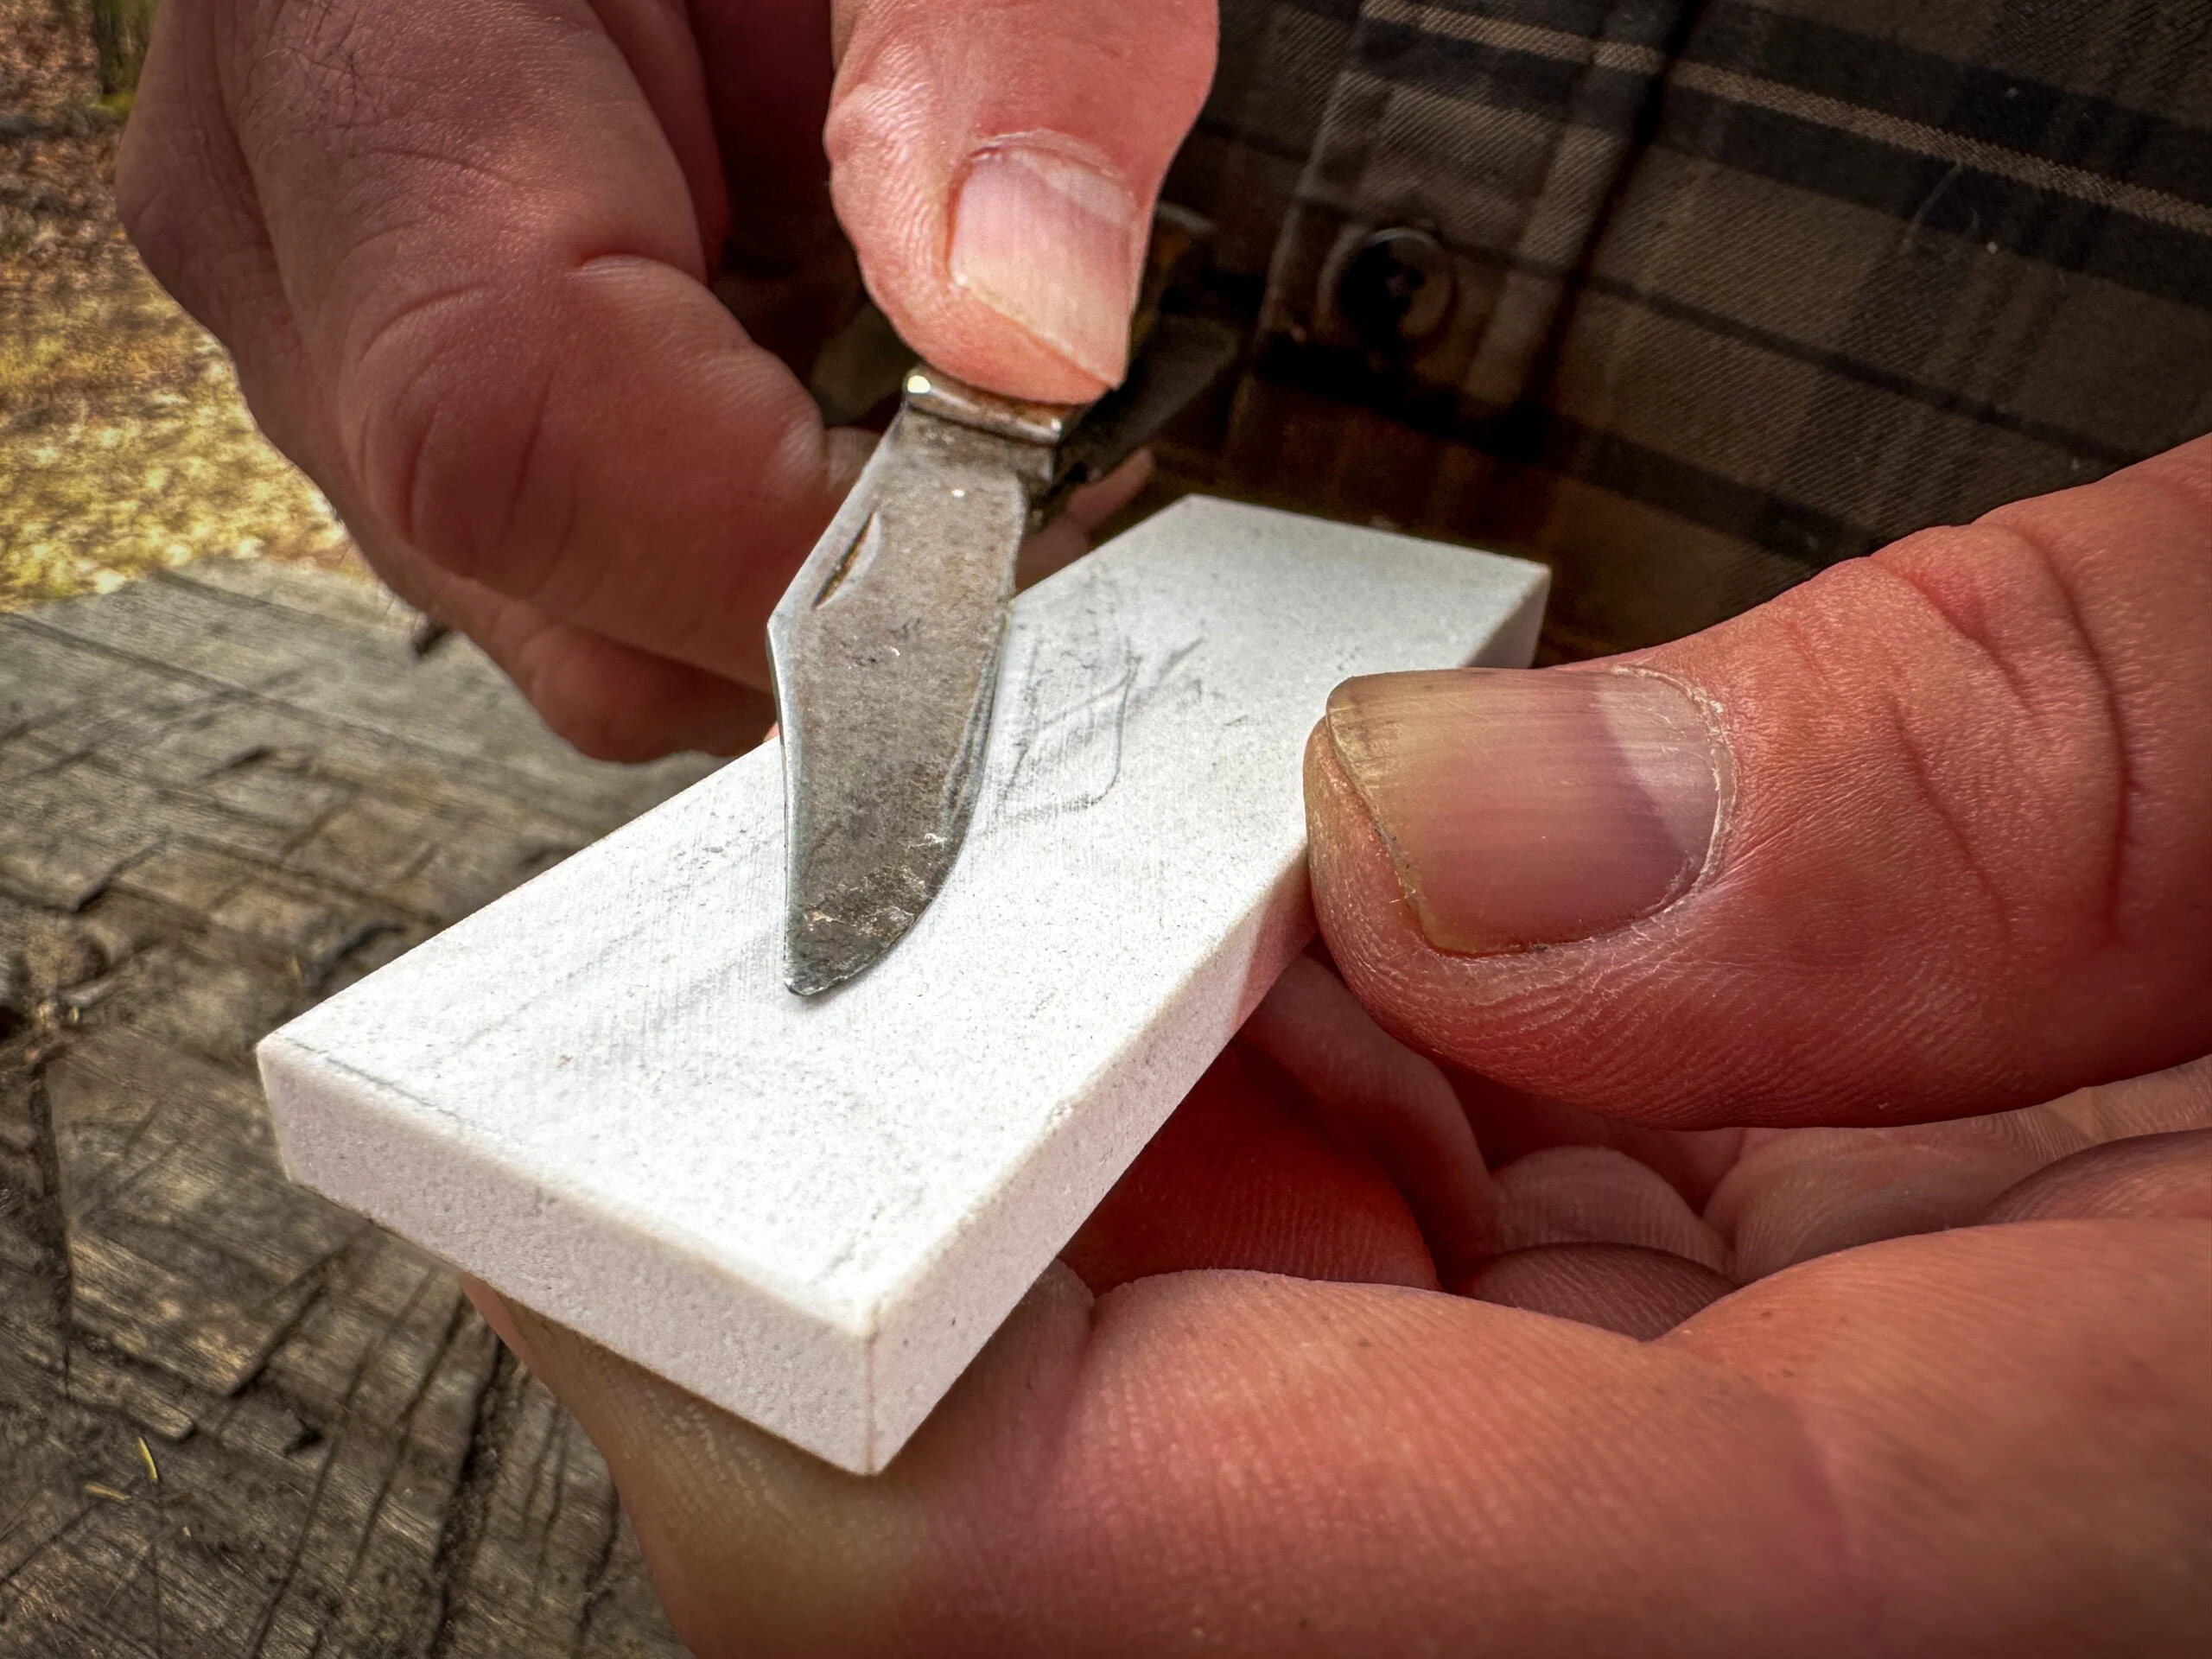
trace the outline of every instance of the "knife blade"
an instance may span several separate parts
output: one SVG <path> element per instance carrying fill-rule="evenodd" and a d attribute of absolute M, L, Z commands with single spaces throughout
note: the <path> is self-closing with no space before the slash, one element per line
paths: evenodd
<path fill-rule="evenodd" d="M 973 813 L 1020 545 L 1082 484 L 1107 475 L 1217 376 L 1237 349 L 1230 331 L 1190 318 L 1160 318 L 1122 386 L 1089 407 L 1029 404 L 984 391 L 922 365 L 907 374 L 899 410 L 849 495 L 770 618 L 768 636 L 782 736 L 788 843 L 785 981 L 793 994 L 813 996 L 872 967 L 910 930 L 950 874 Z"/>

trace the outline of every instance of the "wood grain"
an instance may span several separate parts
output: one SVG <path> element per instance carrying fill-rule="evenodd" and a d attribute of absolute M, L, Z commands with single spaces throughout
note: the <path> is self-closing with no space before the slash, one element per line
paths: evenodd
<path fill-rule="evenodd" d="M 573 1422 L 490 1336 L 442 1264 L 283 1179 L 248 1057 L 262 1033 L 703 774 L 695 759 L 628 770 L 582 761 L 549 734 L 474 648 L 453 642 L 418 664 L 406 651 L 411 617 L 355 581 L 311 570 L 218 563 L 156 578 L 117 594 L 0 619 L 0 1659 L 243 1659 L 246 1656 L 677 1656 L 601 1461 Z"/>

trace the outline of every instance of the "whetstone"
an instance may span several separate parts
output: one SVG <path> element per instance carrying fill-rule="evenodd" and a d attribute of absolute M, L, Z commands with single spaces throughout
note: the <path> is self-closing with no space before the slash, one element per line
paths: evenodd
<path fill-rule="evenodd" d="M 1529 660 L 1547 578 L 1527 562 L 1198 498 L 1170 508 L 1020 597 L 1013 615 L 979 801 L 961 859 L 940 895 L 889 957 L 849 985 L 812 1000 L 789 994 L 780 976 L 785 868 L 780 758 L 767 744 L 282 1028 L 258 1052 L 284 1160 L 294 1178 L 704 1397 L 851 1471 L 875 1471 L 889 1460 L 1209 1064 L 1312 931 L 1303 869 L 1302 746 L 1332 685 L 1353 674 Z"/>

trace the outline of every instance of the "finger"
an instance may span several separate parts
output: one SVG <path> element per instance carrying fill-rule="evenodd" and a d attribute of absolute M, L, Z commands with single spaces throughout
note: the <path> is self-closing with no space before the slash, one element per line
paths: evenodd
<path fill-rule="evenodd" d="M 758 746 L 774 718 L 773 700 L 758 690 L 555 620 L 531 606 L 450 579 L 432 588 L 437 600 L 425 609 L 470 636 L 513 682 L 552 730 L 590 759 L 634 764 L 678 751 L 734 756 Z"/>
<path fill-rule="evenodd" d="M 754 688 L 557 620 L 539 607 L 445 572 L 386 535 L 366 515 L 355 515 L 356 543 L 373 569 L 409 603 L 467 634 L 511 677 L 552 730 L 587 755 L 608 761 L 637 762 L 679 750 L 733 756 L 759 745 L 773 717 L 772 699 Z M 1037 543 L 1061 539 L 1041 556 L 1068 563 L 1085 550 L 1086 531 L 1134 495 L 1149 473 L 1149 456 L 1140 454 L 1107 480 L 1076 492 L 1065 515 L 1023 547 L 1025 567 Z M 839 429 L 829 435 L 842 476 L 856 476 L 870 443 L 867 434 Z"/>
<path fill-rule="evenodd" d="M 1531 1095 L 1448 1065 L 1446 1069 L 1489 1164 L 1497 1168 L 1536 1152 L 1559 1147 L 1610 1147 L 1637 1160 L 1665 1179 L 1693 1208 L 1701 1209 L 1737 1158 L 1745 1132 L 1740 1127 L 1698 1131 L 1657 1129 Z"/>
<path fill-rule="evenodd" d="M 527 1346 L 510 1306 L 494 1291 L 477 1279 L 465 1274 L 459 1276 L 461 1290 L 474 1306 L 504 1344 L 526 1365 L 532 1363 Z"/>
<path fill-rule="evenodd" d="M 2165 1071 L 2084 1089 L 2050 1103 L 2048 1110 L 2076 1127 L 2088 1141 L 2098 1142 L 2127 1137 L 2212 1127 L 2212 1053 Z"/>
<path fill-rule="evenodd" d="M 1560 1146 L 1530 1154 L 1496 1172 L 1496 1229 L 1503 1250 L 1583 1243 L 1625 1245 L 1671 1254 L 1718 1274 L 1726 1271 L 1727 1248 L 1711 1225 L 1690 1210 L 1679 1192 L 1655 1171 L 1617 1149 Z"/>
<path fill-rule="evenodd" d="M 350 3 L 269 9 L 233 63 L 239 143 L 301 342 L 308 390 L 289 394 L 321 413 L 307 460 L 332 492 L 434 565 L 530 605 L 547 618 L 731 679 L 765 683 L 760 622 L 834 505 L 840 469 L 807 395 L 783 364 L 750 341 L 705 286 L 722 215 L 719 165 L 700 67 L 680 10 L 630 0 L 586 9 L 570 0 L 462 0 L 452 5 L 377 10 L 372 25 Z"/>
<path fill-rule="evenodd" d="M 1734 1132 L 1738 1154 L 1719 1177 L 1700 1218 L 1630 1148 L 1597 1149 L 1605 1143 L 1552 1145 L 1501 1167 L 1495 1183 L 1497 1230 L 1504 1248 L 1537 1255 L 1539 1263 L 1509 1271 L 1509 1283 L 1549 1284 L 1540 1247 L 1586 1241 L 1673 1252 L 1747 1283 L 1800 1262 L 1884 1239 L 1970 1224 L 1996 1215 L 1991 1204 L 2037 1190 L 2034 1174 L 2051 1166 L 2081 1169 L 2087 1192 L 2116 1181 L 2114 1205 L 2133 1203 L 2132 1179 L 2081 1157 L 2094 1142 L 2212 1126 L 2212 1058 L 2010 1113 L 1895 1128 L 1756 1129 Z M 2179 1209 L 2145 1208 L 2140 1213 L 2192 1215 L 2186 1164 L 2144 1174 L 2143 1205 L 2170 1201 Z M 1656 1141 L 1700 1140 L 1618 1124 L 1614 1129 Z M 1511 1304 L 1580 1317 L 1575 1306 L 1549 1306 L 1516 1293 Z M 1572 1262 L 1567 1272 L 1601 1276 L 1615 1269 Z M 1621 1268 L 1630 1284 L 1642 1277 L 1641 1264 Z M 1632 1321 L 1607 1327 L 1650 1334 Z"/>
<path fill-rule="evenodd" d="M 1307 956 L 1292 962 L 1245 1025 L 1243 1036 L 1296 1080 L 1337 1135 L 1363 1149 L 1388 1176 L 1414 1217 L 1443 1281 L 1455 1282 L 1499 1248 L 1495 1197 L 1484 1157 L 1451 1084 L 1432 1063 L 1398 1043 L 1373 1022 L 1333 972 Z"/>
<path fill-rule="evenodd" d="M 2206 1618 L 2212 1393 L 2199 1357 L 2212 1332 L 2203 1224 L 2133 1222 L 1980 1229 L 1853 1251 L 1723 1300 L 1651 1345 L 1558 1319 L 1418 1292 L 1211 1273 L 1143 1281 L 1094 1302 L 1068 1274 L 1048 1274 L 886 1475 L 863 1479 L 831 1470 L 518 1310 L 535 1366 L 606 1452 L 670 1610 L 693 1652 L 1135 1652 L 1197 1645 L 1227 1653 L 1488 1651 L 1562 1654 L 2179 1651 Z"/>
<path fill-rule="evenodd" d="M 682 750 L 734 756 L 763 741 L 774 716 L 772 699 L 762 690 L 559 620 L 540 608 L 444 570 L 387 532 L 364 512 L 346 512 L 358 550 L 390 587 L 415 608 L 467 635 L 499 665 L 555 733 L 590 758 L 631 764 Z M 856 477 L 874 444 L 869 435 L 839 428 L 830 434 L 831 460 L 842 478 Z"/>
<path fill-rule="evenodd" d="M 2000 1193 L 2026 1176 L 2088 1144 L 2078 1130 L 2039 1108 L 1896 1129 L 1820 1128 L 1776 1132 L 1764 1140 L 1751 1140 L 1707 1207 L 1706 1218 L 1730 1240 L 1729 1272 L 1745 1283 L 1795 1263 L 1875 1241 L 1973 1224 Z"/>
<path fill-rule="evenodd" d="M 231 57 L 215 7 L 172 5 L 156 11 L 146 58 L 117 159 L 116 187 L 118 212 L 149 271 L 182 307 L 221 338 L 232 355 L 249 410 L 265 435 L 289 456 L 306 466 L 315 433 L 305 358 L 236 134 L 218 97 Z"/>
<path fill-rule="evenodd" d="M 2066 1219 L 2164 1217 L 2212 1219 L 2212 1128 L 2137 1136 L 2088 1148 L 2046 1168 L 2004 1193 L 1983 1217 L 1989 1224 Z"/>
<path fill-rule="evenodd" d="M 2212 1059 L 2090 1090 L 2037 1107 L 1987 1116 L 1891 1128 L 1751 1130 L 1745 1133 L 1740 1157 L 1717 1187 L 1703 1214 L 1731 1245 L 1726 1271 L 1745 1283 L 1802 1261 L 1882 1239 L 1971 1224 L 1985 1218 L 2001 1195 L 2021 1190 L 2039 1170 L 2075 1159 L 2100 1141 L 2212 1126 Z"/>
<path fill-rule="evenodd" d="M 1468 1281 L 1461 1294 L 1480 1300 L 1572 1320 L 1645 1340 L 1659 1336 L 1736 1289 L 1734 1283 L 1710 1268 L 1662 1250 L 1613 1243 L 1567 1243 L 1514 1250 L 1491 1262 Z"/>
<path fill-rule="evenodd" d="M 836 17 L 842 53 L 825 133 L 837 212 L 856 250 L 871 293 L 906 340 L 944 370 L 1011 394 L 1052 401 L 1085 401 L 1122 378 L 1154 199 L 1166 168 L 1198 114 L 1212 75 L 1217 20 L 1214 0 L 1125 0 L 1083 5 L 1063 0 L 839 0 Z"/>
<path fill-rule="evenodd" d="M 1194 1268 L 1247 1268 L 1316 1279 L 1435 1287 L 1438 1273 L 1405 1199 L 1363 1150 L 1333 1141 L 1297 1108 L 1265 1062 L 1240 1043 L 1221 1057 L 1109 1192 L 1060 1256 L 1096 1293 L 1141 1277 Z"/>
<path fill-rule="evenodd" d="M 1309 815 L 1318 913 L 1347 981 L 1389 1023 L 1449 1058 L 1520 1089 L 1652 1123 L 1888 1123 L 2009 1108 L 2173 1064 L 2212 1047 L 2212 438 L 2081 488 L 2002 509 L 1969 527 L 1925 531 L 1696 637 L 1607 665 L 1527 672 L 1387 677 L 1340 687 L 1308 751 Z"/>

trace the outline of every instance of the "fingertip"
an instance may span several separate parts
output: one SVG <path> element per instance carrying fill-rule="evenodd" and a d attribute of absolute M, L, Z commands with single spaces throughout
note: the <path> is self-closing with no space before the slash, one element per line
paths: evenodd
<path fill-rule="evenodd" d="M 1370 995 L 1382 953 L 1376 949 L 1381 936 L 1411 925 L 1410 913 L 1370 814 L 1337 758 L 1325 718 L 1311 732 L 1303 754 L 1309 880 L 1319 931 L 1344 978 L 1378 1014 L 1388 1014 L 1389 1007 Z"/>
<path fill-rule="evenodd" d="M 872 1633 L 897 1628 L 918 1571 L 919 1521 L 885 1477 L 854 1476 L 728 1413 L 561 1325 L 518 1306 L 510 1314 L 527 1345 L 528 1363 L 605 1457 L 663 1606 L 693 1653 L 810 1651 L 808 1643 L 829 1643 L 832 1651 L 868 1651 Z"/>
<path fill-rule="evenodd" d="M 1412 925 L 1409 911 L 1371 817 L 1336 757 L 1325 719 L 1311 732 L 1303 756 L 1309 882 L 1319 933 L 1343 978 L 1379 1017 L 1389 1017 L 1389 1004 L 1373 996 L 1379 964 L 1388 958 L 1380 941 Z"/>
<path fill-rule="evenodd" d="M 915 0 L 877 0 L 842 9 L 840 68 L 824 134 L 834 200 L 873 296 L 905 338 L 941 369 L 1002 392 L 1052 403 L 1088 403 L 1122 378 L 1159 184 L 1211 84 L 1217 16 L 1206 0 L 1134 0 L 1104 10 L 1037 0 L 954 6 Z"/>
<path fill-rule="evenodd" d="M 1982 1218 L 1985 1224 L 2067 1220 L 2146 1218 L 2212 1218 L 2212 1129 L 2200 1128 L 2140 1135 L 2085 1148 L 2043 1169 L 2003 1192 Z"/>
<path fill-rule="evenodd" d="M 1643 1340 L 1654 1339 L 1737 1290 L 1734 1283 L 1713 1268 L 1656 1249 L 1623 1243 L 1580 1243 L 1521 1249 L 1489 1262 L 1457 1291 L 1474 1300 L 1573 1320 Z"/>
<path fill-rule="evenodd" d="M 1713 1225 L 1691 1209 L 1678 1191 L 1648 1166 L 1611 1147 L 1560 1146 L 1532 1152 L 1495 1173 L 1498 1243 L 1501 1252 L 1581 1243 L 1633 1246 L 1689 1261 L 1719 1274 L 1728 1267 L 1728 1248 Z"/>
<path fill-rule="evenodd" d="M 484 629 L 482 642 L 555 733 L 588 758 L 613 764 L 637 765 L 686 751 L 733 757 L 759 746 L 774 719 L 773 702 L 767 693 L 691 666 L 512 607 Z"/>
<path fill-rule="evenodd" d="M 1246 1269 L 1310 1279 L 1436 1287 L 1438 1272 L 1406 1194 L 1371 1152 L 1347 1135 L 1327 1133 L 1274 1064 L 1239 1043 L 1218 1058 L 1062 1251 L 1062 1260 L 1098 1294 L 1139 1279 L 1196 1269 Z"/>
<path fill-rule="evenodd" d="M 1459 992 L 1478 1000 L 1480 982 L 1454 983 L 1450 963 L 1427 942 L 1374 815 L 1341 760 L 1325 718 L 1309 736 L 1305 759 L 1309 878 L 1318 925 L 1343 980 L 1388 1032 L 1426 1052 L 1471 1065 L 1452 1040 L 1452 1012 Z"/>

